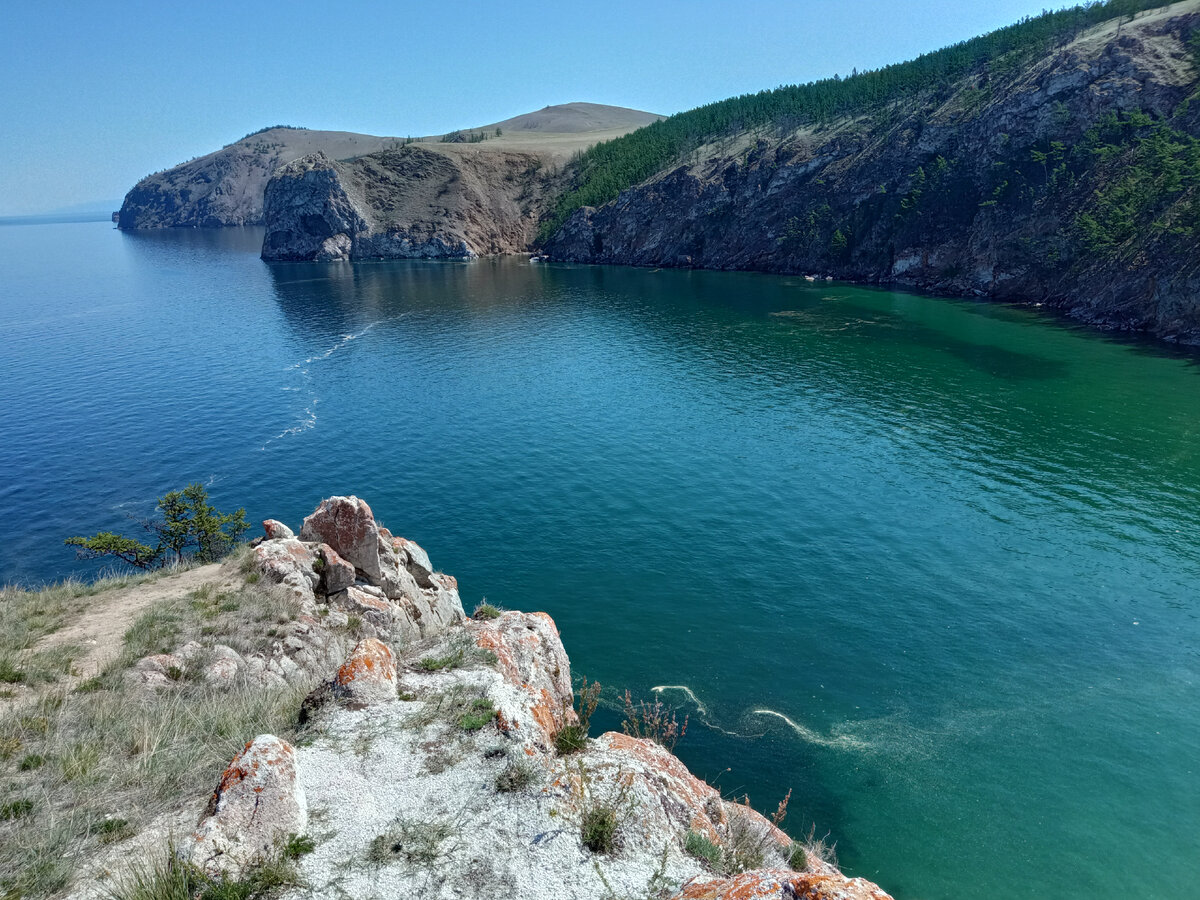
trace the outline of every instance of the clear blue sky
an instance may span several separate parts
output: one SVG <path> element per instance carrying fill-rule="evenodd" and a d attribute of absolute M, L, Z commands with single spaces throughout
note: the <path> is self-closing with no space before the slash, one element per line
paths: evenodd
<path fill-rule="evenodd" d="M 121 197 L 141 176 L 202 154 L 266 125 L 287 124 L 388 135 L 429 134 L 494 121 L 550 104 L 580 100 L 634 107 L 669 114 L 727 96 L 895 62 L 1040 12 L 1046 0 L 906 0 L 769 0 L 662 2 L 403 2 L 310 3 L 208 2 L 30 2 L 3 0 L 0 14 L 0 215 L 25 214 Z"/>

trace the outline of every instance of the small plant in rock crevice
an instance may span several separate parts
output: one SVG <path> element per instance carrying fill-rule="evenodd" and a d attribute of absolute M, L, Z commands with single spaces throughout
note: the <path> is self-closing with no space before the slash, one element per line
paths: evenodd
<path fill-rule="evenodd" d="M 611 853 L 618 848 L 620 831 L 635 816 L 638 803 L 633 793 L 633 775 L 618 768 L 610 786 L 601 792 L 581 760 L 578 765 L 578 780 L 580 804 L 579 826 L 582 844 L 594 853 Z"/>
<path fill-rule="evenodd" d="M 720 846 L 698 832 L 689 829 L 685 838 L 684 849 L 687 854 L 705 863 L 714 871 L 721 871 L 722 852 Z"/>
<path fill-rule="evenodd" d="M 472 617 L 477 620 L 489 620 L 499 618 L 501 614 L 501 610 L 495 606 L 487 602 L 485 598 L 475 609 Z"/>
<path fill-rule="evenodd" d="M 565 724 L 555 735 L 555 747 L 559 755 L 568 755 L 582 749 L 586 744 L 591 717 L 598 706 L 601 689 L 599 681 L 589 684 L 585 676 L 579 692 L 575 698 L 575 710 L 579 722 Z M 571 707 L 565 699 L 563 705 L 563 714 L 564 720 Z"/>

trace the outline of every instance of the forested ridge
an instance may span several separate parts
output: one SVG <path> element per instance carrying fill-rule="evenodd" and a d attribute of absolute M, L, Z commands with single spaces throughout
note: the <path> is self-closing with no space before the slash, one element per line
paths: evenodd
<path fill-rule="evenodd" d="M 920 56 L 912 60 L 872 70 L 738 96 L 679 113 L 619 138 L 598 144 L 573 159 L 573 181 L 541 228 L 542 238 L 552 235 L 579 207 L 601 205 L 617 197 L 620 192 L 657 174 L 695 149 L 721 137 L 769 126 L 783 133 L 805 125 L 819 125 L 846 117 L 873 113 L 904 100 L 942 91 L 949 92 L 966 76 L 981 69 L 998 76 L 1018 69 L 1055 46 L 1072 40 L 1083 31 L 1108 20 L 1170 5 L 1162 0 L 1106 0 L 1043 13 L 998 30 Z"/>

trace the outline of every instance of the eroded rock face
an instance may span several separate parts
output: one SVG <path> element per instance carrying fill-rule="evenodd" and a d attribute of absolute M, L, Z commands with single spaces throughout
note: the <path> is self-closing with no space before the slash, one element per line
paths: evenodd
<path fill-rule="evenodd" d="M 546 613 L 504 612 L 498 619 L 471 621 L 469 628 L 477 647 L 497 655 L 497 666 L 506 682 L 520 689 L 516 707 L 502 708 L 502 722 L 512 723 L 529 722 L 521 738 L 548 752 L 552 750 L 555 736 L 564 725 L 576 722 L 569 662 L 555 623 Z"/>
<path fill-rule="evenodd" d="M 264 202 L 265 237 L 261 256 L 268 260 L 305 260 L 325 262 L 347 259 L 390 258 L 467 259 L 482 255 L 525 252 L 536 232 L 539 216 L 559 180 L 543 155 L 448 145 L 406 146 L 336 163 L 320 154 L 300 159 L 278 169 L 266 188 Z"/>
<path fill-rule="evenodd" d="M 247 867 L 277 852 L 281 843 L 291 834 L 302 834 L 307 826 L 307 803 L 296 765 L 294 747 L 274 735 L 261 735 L 245 746 L 226 769 L 188 846 L 180 849 L 187 859 L 211 875 L 238 875 Z"/>
<path fill-rule="evenodd" d="M 395 659 L 389 647 L 377 639 L 370 638 L 359 642 L 345 662 L 339 668 L 332 684 L 334 696 L 354 704 L 364 706 L 375 705 L 395 700 L 397 696 Z"/>

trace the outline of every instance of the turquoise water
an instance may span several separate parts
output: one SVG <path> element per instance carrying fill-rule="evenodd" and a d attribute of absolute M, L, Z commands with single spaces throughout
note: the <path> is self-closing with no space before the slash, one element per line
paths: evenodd
<path fill-rule="evenodd" d="M 0 570 L 8 581 L 34 581 L 84 570 L 60 542 L 70 534 L 125 527 L 126 514 L 149 515 L 155 496 L 193 480 L 205 481 L 216 504 L 297 523 L 324 495 L 355 492 L 390 526 L 424 544 L 437 565 L 458 576 L 465 601 L 546 610 L 556 618 L 577 672 L 643 696 L 661 693 L 692 717 L 679 753 L 694 770 L 769 810 L 792 787 L 790 830 L 830 832 L 845 870 L 877 880 L 900 900 L 967 898 L 1195 898 L 1200 871 L 1200 630 L 1196 588 L 1200 567 L 1200 374 L 1196 357 L 1109 339 L 1026 311 L 773 276 L 492 262 L 268 266 L 257 259 L 259 231 L 121 233 L 102 223 L 5 228 L 0 299 Z"/>

